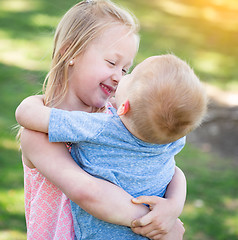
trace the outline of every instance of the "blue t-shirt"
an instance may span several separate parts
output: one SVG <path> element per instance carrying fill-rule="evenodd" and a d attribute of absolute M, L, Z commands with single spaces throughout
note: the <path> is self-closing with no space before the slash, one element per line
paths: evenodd
<path fill-rule="evenodd" d="M 52 142 L 72 142 L 71 155 L 80 167 L 93 176 L 109 181 L 119 186 L 134 197 L 145 195 L 155 195 L 160 197 L 164 196 L 167 186 L 173 176 L 175 168 L 174 156 L 184 147 L 185 141 L 185 137 L 171 143 L 162 145 L 147 143 L 137 138 L 129 132 L 121 121 L 114 108 L 110 108 L 113 114 L 97 113 L 89 113 L 78 111 L 74 111 L 70 112 L 57 109 L 52 109 L 50 117 L 49 130 L 49 140 Z M 71 203 L 76 239 L 95 239 L 99 240 L 112 239 L 121 240 L 148 239 L 132 232 L 130 228 L 105 222 L 94 217 L 86 212 L 73 202 Z"/>

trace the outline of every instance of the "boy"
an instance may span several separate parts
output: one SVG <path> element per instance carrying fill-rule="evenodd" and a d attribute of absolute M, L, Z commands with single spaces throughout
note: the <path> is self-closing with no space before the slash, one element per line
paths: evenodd
<path fill-rule="evenodd" d="M 141 63 L 129 74 L 122 79 L 117 89 L 115 99 L 118 110 L 110 108 L 112 114 L 76 112 L 69 112 L 57 109 L 51 109 L 42 105 L 35 105 L 31 108 L 27 105 L 25 118 L 28 113 L 35 116 L 34 123 L 29 123 L 28 128 L 49 133 L 49 139 L 53 142 L 72 142 L 71 155 L 80 167 L 92 175 L 112 182 L 119 186 L 135 197 L 142 195 L 155 195 L 163 198 L 167 186 L 173 177 L 175 166 L 174 156 L 182 149 L 185 143 L 185 136 L 200 124 L 205 113 L 207 102 L 205 93 L 201 83 L 192 70 L 185 62 L 172 55 L 163 55 L 150 57 Z M 104 222 L 92 216 L 72 202 L 72 207 L 75 229 L 78 234 L 77 239 L 113 239 L 116 235 L 116 239 L 143 239 L 143 237 L 135 234 L 129 228 Z"/>

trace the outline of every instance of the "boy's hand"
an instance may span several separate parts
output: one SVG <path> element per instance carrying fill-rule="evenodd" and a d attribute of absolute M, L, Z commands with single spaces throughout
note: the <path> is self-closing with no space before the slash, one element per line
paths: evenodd
<path fill-rule="evenodd" d="M 133 203 L 137 204 L 141 204 L 143 203 L 149 205 L 151 211 L 149 213 L 142 217 L 133 221 L 131 225 L 132 225 L 132 231 L 138 234 L 140 234 L 147 237 L 151 239 L 159 239 L 163 237 L 163 235 L 164 235 L 171 231 L 178 217 L 175 209 L 173 209 L 173 204 L 172 200 L 158 197 L 156 196 L 140 196 L 140 197 L 133 199 L 132 200 Z M 156 235 L 156 238 L 152 238 L 155 237 Z"/>

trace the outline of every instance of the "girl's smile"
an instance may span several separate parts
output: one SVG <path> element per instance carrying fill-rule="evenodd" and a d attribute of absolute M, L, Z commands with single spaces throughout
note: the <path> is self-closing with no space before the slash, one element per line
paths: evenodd
<path fill-rule="evenodd" d="M 102 90 L 107 96 L 108 97 L 112 97 L 115 93 L 116 87 L 114 87 L 114 88 L 108 85 L 106 85 L 102 83 L 100 83 L 100 85 L 102 89 Z"/>

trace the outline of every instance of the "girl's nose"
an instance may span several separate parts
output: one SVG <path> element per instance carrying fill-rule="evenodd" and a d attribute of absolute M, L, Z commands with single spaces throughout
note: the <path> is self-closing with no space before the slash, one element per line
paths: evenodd
<path fill-rule="evenodd" d="M 117 84 L 118 86 L 118 84 L 120 81 L 122 77 L 122 70 L 118 69 L 117 68 L 112 76 L 112 79 L 116 86 Z"/>

